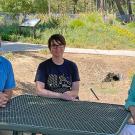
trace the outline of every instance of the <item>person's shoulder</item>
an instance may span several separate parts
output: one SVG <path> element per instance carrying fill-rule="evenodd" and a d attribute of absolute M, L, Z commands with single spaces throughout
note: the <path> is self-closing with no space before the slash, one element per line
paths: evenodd
<path fill-rule="evenodd" d="M 5 63 L 3 64 L 11 65 L 11 62 L 6 58 L 2 56 L 0 56 L 0 62 Z"/>
<path fill-rule="evenodd" d="M 77 64 L 73 61 L 66 59 L 64 59 L 65 63 L 72 64 L 70 65 L 75 65 Z"/>
<path fill-rule="evenodd" d="M 39 66 L 41 66 L 41 67 L 49 64 L 53 61 L 50 59 L 52 58 L 48 59 L 40 63 Z"/>
<path fill-rule="evenodd" d="M 12 69 L 12 65 L 10 61 L 6 58 L 2 56 L 0 56 L 0 63 L 2 63 L 4 69 L 10 71 Z"/>

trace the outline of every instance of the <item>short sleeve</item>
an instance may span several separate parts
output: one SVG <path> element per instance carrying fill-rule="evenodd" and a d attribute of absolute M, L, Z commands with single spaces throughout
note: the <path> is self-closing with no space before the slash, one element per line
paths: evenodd
<path fill-rule="evenodd" d="M 16 87 L 14 76 L 13 69 L 11 63 L 9 63 L 8 66 L 7 79 L 5 83 L 4 90 L 7 90 L 5 91 L 12 89 Z"/>
<path fill-rule="evenodd" d="M 45 72 L 43 66 L 40 64 L 37 69 L 36 75 L 35 78 L 35 82 L 38 81 L 45 83 Z"/>
<path fill-rule="evenodd" d="M 79 81 L 80 81 L 80 78 L 78 68 L 76 64 L 74 63 L 73 62 L 72 69 L 72 82 Z"/>

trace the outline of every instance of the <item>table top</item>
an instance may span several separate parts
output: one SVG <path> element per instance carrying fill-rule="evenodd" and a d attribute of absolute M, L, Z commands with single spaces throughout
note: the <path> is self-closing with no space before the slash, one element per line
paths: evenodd
<path fill-rule="evenodd" d="M 75 101 L 77 102 L 70 101 L 66 101 L 58 99 L 53 99 L 42 97 L 30 95 L 22 95 L 12 99 L 8 104 L 6 108 L 0 108 L 0 129 L 12 130 L 21 131 L 27 131 L 35 133 L 38 132 L 51 135 L 55 134 L 62 135 L 96 135 L 98 134 L 103 135 L 107 134 L 111 135 L 118 134 L 125 124 L 130 116 L 130 113 L 124 109 L 124 106 L 120 105 L 101 103 L 82 101 Z"/>

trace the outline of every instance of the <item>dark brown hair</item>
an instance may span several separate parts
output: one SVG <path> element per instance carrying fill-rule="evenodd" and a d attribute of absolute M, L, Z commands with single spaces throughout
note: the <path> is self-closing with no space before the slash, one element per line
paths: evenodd
<path fill-rule="evenodd" d="M 59 42 L 63 45 L 65 46 L 66 44 L 65 38 L 60 34 L 55 34 L 51 36 L 48 41 L 48 47 L 50 50 L 51 46 L 51 42 L 55 40 L 58 44 Z"/>

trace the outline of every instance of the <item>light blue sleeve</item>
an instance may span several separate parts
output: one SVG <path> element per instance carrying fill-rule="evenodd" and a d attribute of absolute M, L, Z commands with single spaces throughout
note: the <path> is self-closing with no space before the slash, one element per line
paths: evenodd
<path fill-rule="evenodd" d="M 129 106 L 135 106 L 135 76 L 134 74 L 130 88 L 128 92 L 128 97 L 126 101 L 125 102 L 125 107 L 128 111 Z"/>
<path fill-rule="evenodd" d="M 16 87 L 14 76 L 13 69 L 11 63 L 9 63 L 8 66 L 8 71 L 7 78 L 4 89 L 7 91 L 8 90 L 12 89 Z"/>

